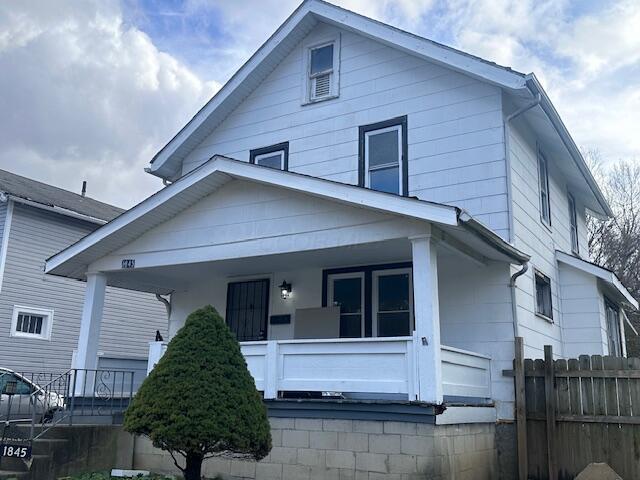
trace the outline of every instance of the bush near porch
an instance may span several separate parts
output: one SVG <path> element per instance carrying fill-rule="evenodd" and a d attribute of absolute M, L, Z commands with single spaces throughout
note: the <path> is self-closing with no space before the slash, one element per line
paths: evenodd
<path fill-rule="evenodd" d="M 143 383 L 125 413 L 124 428 L 132 434 L 148 436 L 156 447 L 168 451 L 173 458 L 176 466 L 183 472 L 185 480 L 200 480 L 203 460 L 213 456 L 228 454 L 259 460 L 270 452 L 272 444 L 267 412 L 240 350 L 240 346 L 222 318 L 212 306 L 206 306 L 190 314 L 185 323 L 170 342 L 164 355 Z"/>

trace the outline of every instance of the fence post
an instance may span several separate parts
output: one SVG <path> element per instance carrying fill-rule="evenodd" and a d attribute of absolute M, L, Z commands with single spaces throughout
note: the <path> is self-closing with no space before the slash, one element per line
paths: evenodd
<path fill-rule="evenodd" d="M 518 468 L 519 480 L 527 480 L 528 476 L 527 428 L 526 427 L 526 406 L 525 385 L 524 356 L 523 337 L 515 337 L 515 359 L 514 363 L 515 385 L 516 415 L 517 440 Z"/>
<path fill-rule="evenodd" d="M 556 406 L 555 383 L 554 372 L 555 372 L 552 345 L 544 345 L 545 365 L 545 391 L 547 447 L 548 469 L 549 480 L 557 480 L 556 443 Z"/>
<path fill-rule="evenodd" d="M 278 357 L 278 345 L 277 341 L 272 340 L 267 342 L 266 353 L 266 358 L 265 360 L 266 364 L 264 384 L 264 399 L 273 399 L 277 398 L 278 389 L 277 386 L 277 379 L 278 371 L 277 373 Z"/>

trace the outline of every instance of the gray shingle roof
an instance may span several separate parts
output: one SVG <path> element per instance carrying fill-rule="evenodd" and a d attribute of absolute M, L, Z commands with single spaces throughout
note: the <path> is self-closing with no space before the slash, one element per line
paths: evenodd
<path fill-rule="evenodd" d="M 109 204 L 47 184 L 24 177 L 4 170 L 0 170 L 0 192 L 43 205 L 68 210 L 86 216 L 105 221 L 109 221 L 120 215 L 124 210 Z"/>

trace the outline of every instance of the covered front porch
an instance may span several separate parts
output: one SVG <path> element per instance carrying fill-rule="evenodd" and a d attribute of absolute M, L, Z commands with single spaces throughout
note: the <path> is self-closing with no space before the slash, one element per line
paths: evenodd
<path fill-rule="evenodd" d="M 189 313 L 209 303 L 219 311 L 238 340 L 256 385 L 266 398 L 332 398 L 394 400 L 440 404 L 444 401 L 483 403 L 505 395 L 498 372 L 511 360 L 512 329 L 509 290 L 510 264 L 524 262 L 528 258 L 458 209 L 224 159 L 214 159 L 48 261 L 47 272 L 88 281 L 75 367 L 91 368 L 95 361 L 106 285 L 162 294 L 170 304 L 169 327 L 171 337 L 180 329 Z M 152 344 L 150 366 L 163 352 L 163 343 Z"/>

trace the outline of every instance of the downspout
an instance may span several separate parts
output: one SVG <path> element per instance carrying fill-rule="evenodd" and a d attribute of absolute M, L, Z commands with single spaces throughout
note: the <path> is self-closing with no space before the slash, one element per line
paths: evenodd
<path fill-rule="evenodd" d="M 527 272 L 529 265 L 526 261 L 522 266 L 522 268 L 513 274 L 510 279 L 509 285 L 511 294 L 512 314 L 513 325 L 514 333 L 514 338 L 519 336 L 519 326 L 517 313 L 516 292 L 516 280 Z"/>
<path fill-rule="evenodd" d="M 511 113 L 505 118 L 503 131 L 504 137 L 505 151 L 506 173 L 507 186 L 508 206 L 509 242 L 513 244 L 515 240 L 514 229 L 513 195 L 512 190 L 511 162 L 510 143 L 510 122 L 515 118 L 540 104 L 542 100 L 541 94 L 537 93 L 533 101 Z"/>
<path fill-rule="evenodd" d="M 169 300 L 168 300 L 159 294 L 156 294 L 155 296 L 157 300 L 164 304 L 167 314 L 167 319 L 169 323 L 172 309 L 171 300 L 171 295 L 169 295 Z"/>

